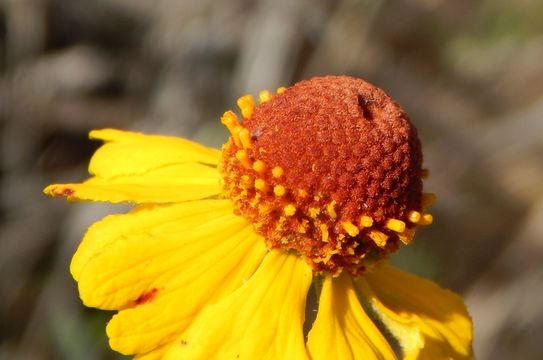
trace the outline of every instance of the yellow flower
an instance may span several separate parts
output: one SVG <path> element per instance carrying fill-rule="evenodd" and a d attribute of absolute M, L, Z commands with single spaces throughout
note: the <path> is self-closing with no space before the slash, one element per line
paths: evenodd
<path fill-rule="evenodd" d="M 471 359 L 472 324 L 462 300 L 456 294 L 386 264 L 386 258 L 403 244 L 410 244 L 418 226 L 430 224 L 433 218 L 425 212 L 434 196 L 422 193 L 420 146 L 415 129 L 402 109 L 381 90 L 361 80 L 343 76 L 315 78 L 276 92 L 261 92 L 258 107 L 248 95 L 238 100 L 243 120 L 228 110 L 221 119 L 232 135 L 221 152 L 180 138 L 148 135 L 109 129 L 92 131 L 89 137 L 106 142 L 94 155 L 88 168 L 93 177 L 80 184 L 50 185 L 44 192 L 67 199 L 134 203 L 138 205 L 127 214 L 110 215 L 89 228 L 72 261 L 70 268 L 85 306 L 118 311 L 106 327 L 112 348 L 124 354 L 135 354 L 137 359 Z M 318 309 L 306 308 L 311 287 L 319 298 Z M 317 310 L 313 323 L 304 325 L 305 317 Z"/>

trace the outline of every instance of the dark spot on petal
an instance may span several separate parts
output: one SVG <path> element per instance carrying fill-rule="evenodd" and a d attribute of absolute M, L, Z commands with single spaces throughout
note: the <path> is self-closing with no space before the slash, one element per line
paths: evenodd
<path fill-rule="evenodd" d="M 142 293 L 135 301 L 136 306 L 137 305 L 141 305 L 152 301 L 155 297 L 158 291 L 158 289 L 154 288 L 150 290 L 150 291 Z"/>
<path fill-rule="evenodd" d="M 73 189 L 69 188 L 62 188 L 58 189 L 55 189 L 54 191 L 54 195 L 57 196 L 69 196 L 73 195 L 75 191 Z"/>

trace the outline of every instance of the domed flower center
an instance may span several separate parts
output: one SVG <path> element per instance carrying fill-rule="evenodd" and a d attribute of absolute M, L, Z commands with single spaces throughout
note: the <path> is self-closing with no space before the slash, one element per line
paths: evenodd
<path fill-rule="evenodd" d="M 221 120 L 233 134 L 223 148 L 222 170 L 225 194 L 235 203 L 236 212 L 250 221 L 265 240 L 268 247 L 296 251 L 311 264 L 315 272 L 326 272 L 337 274 L 344 270 L 353 275 L 359 275 L 373 262 L 397 250 L 400 242 L 410 243 L 417 225 L 425 225 L 432 221 L 431 215 L 422 213 L 432 195 L 422 195 L 422 156 L 416 130 L 403 110 L 381 90 L 362 80 L 344 76 L 329 76 L 303 81 L 287 89 L 282 88 L 274 95 L 264 91 L 260 95 L 260 105 L 255 107 L 251 97 L 245 96 L 238 101 L 244 119 L 241 124 L 233 111 L 226 112 Z"/>

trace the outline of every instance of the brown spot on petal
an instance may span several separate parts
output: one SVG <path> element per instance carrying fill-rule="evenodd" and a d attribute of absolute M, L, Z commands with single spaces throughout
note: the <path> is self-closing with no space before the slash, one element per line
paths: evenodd
<path fill-rule="evenodd" d="M 70 188 L 58 188 L 53 191 L 54 196 L 70 196 L 74 194 L 75 192 L 76 191 Z"/>
<path fill-rule="evenodd" d="M 158 291 L 158 289 L 154 288 L 152 288 L 152 289 L 148 291 L 143 293 L 135 300 L 135 304 L 138 305 L 140 305 L 151 302 L 155 298 Z"/>

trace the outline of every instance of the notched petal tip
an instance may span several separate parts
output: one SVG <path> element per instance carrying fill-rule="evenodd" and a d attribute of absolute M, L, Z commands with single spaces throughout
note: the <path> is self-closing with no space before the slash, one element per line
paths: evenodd
<path fill-rule="evenodd" d="M 396 359 L 394 352 L 387 340 L 363 308 L 358 299 L 351 279 L 345 273 L 336 278 L 326 275 L 322 288 L 317 316 L 312 328 L 308 335 L 307 347 L 312 360 L 337 359 L 342 359 L 392 360 Z"/>
<path fill-rule="evenodd" d="M 405 360 L 418 359 L 461 359 L 466 360 L 473 359 L 472 341 L 473 337 L 473 330 L 471 318 L 460 296 L 428 280 L 420 278 L 389 266 L 383 266 L 357 280 L 357 288 L 363 296 L 369 299 L 373 310 L 385 326 L 399 342 Z"/>

